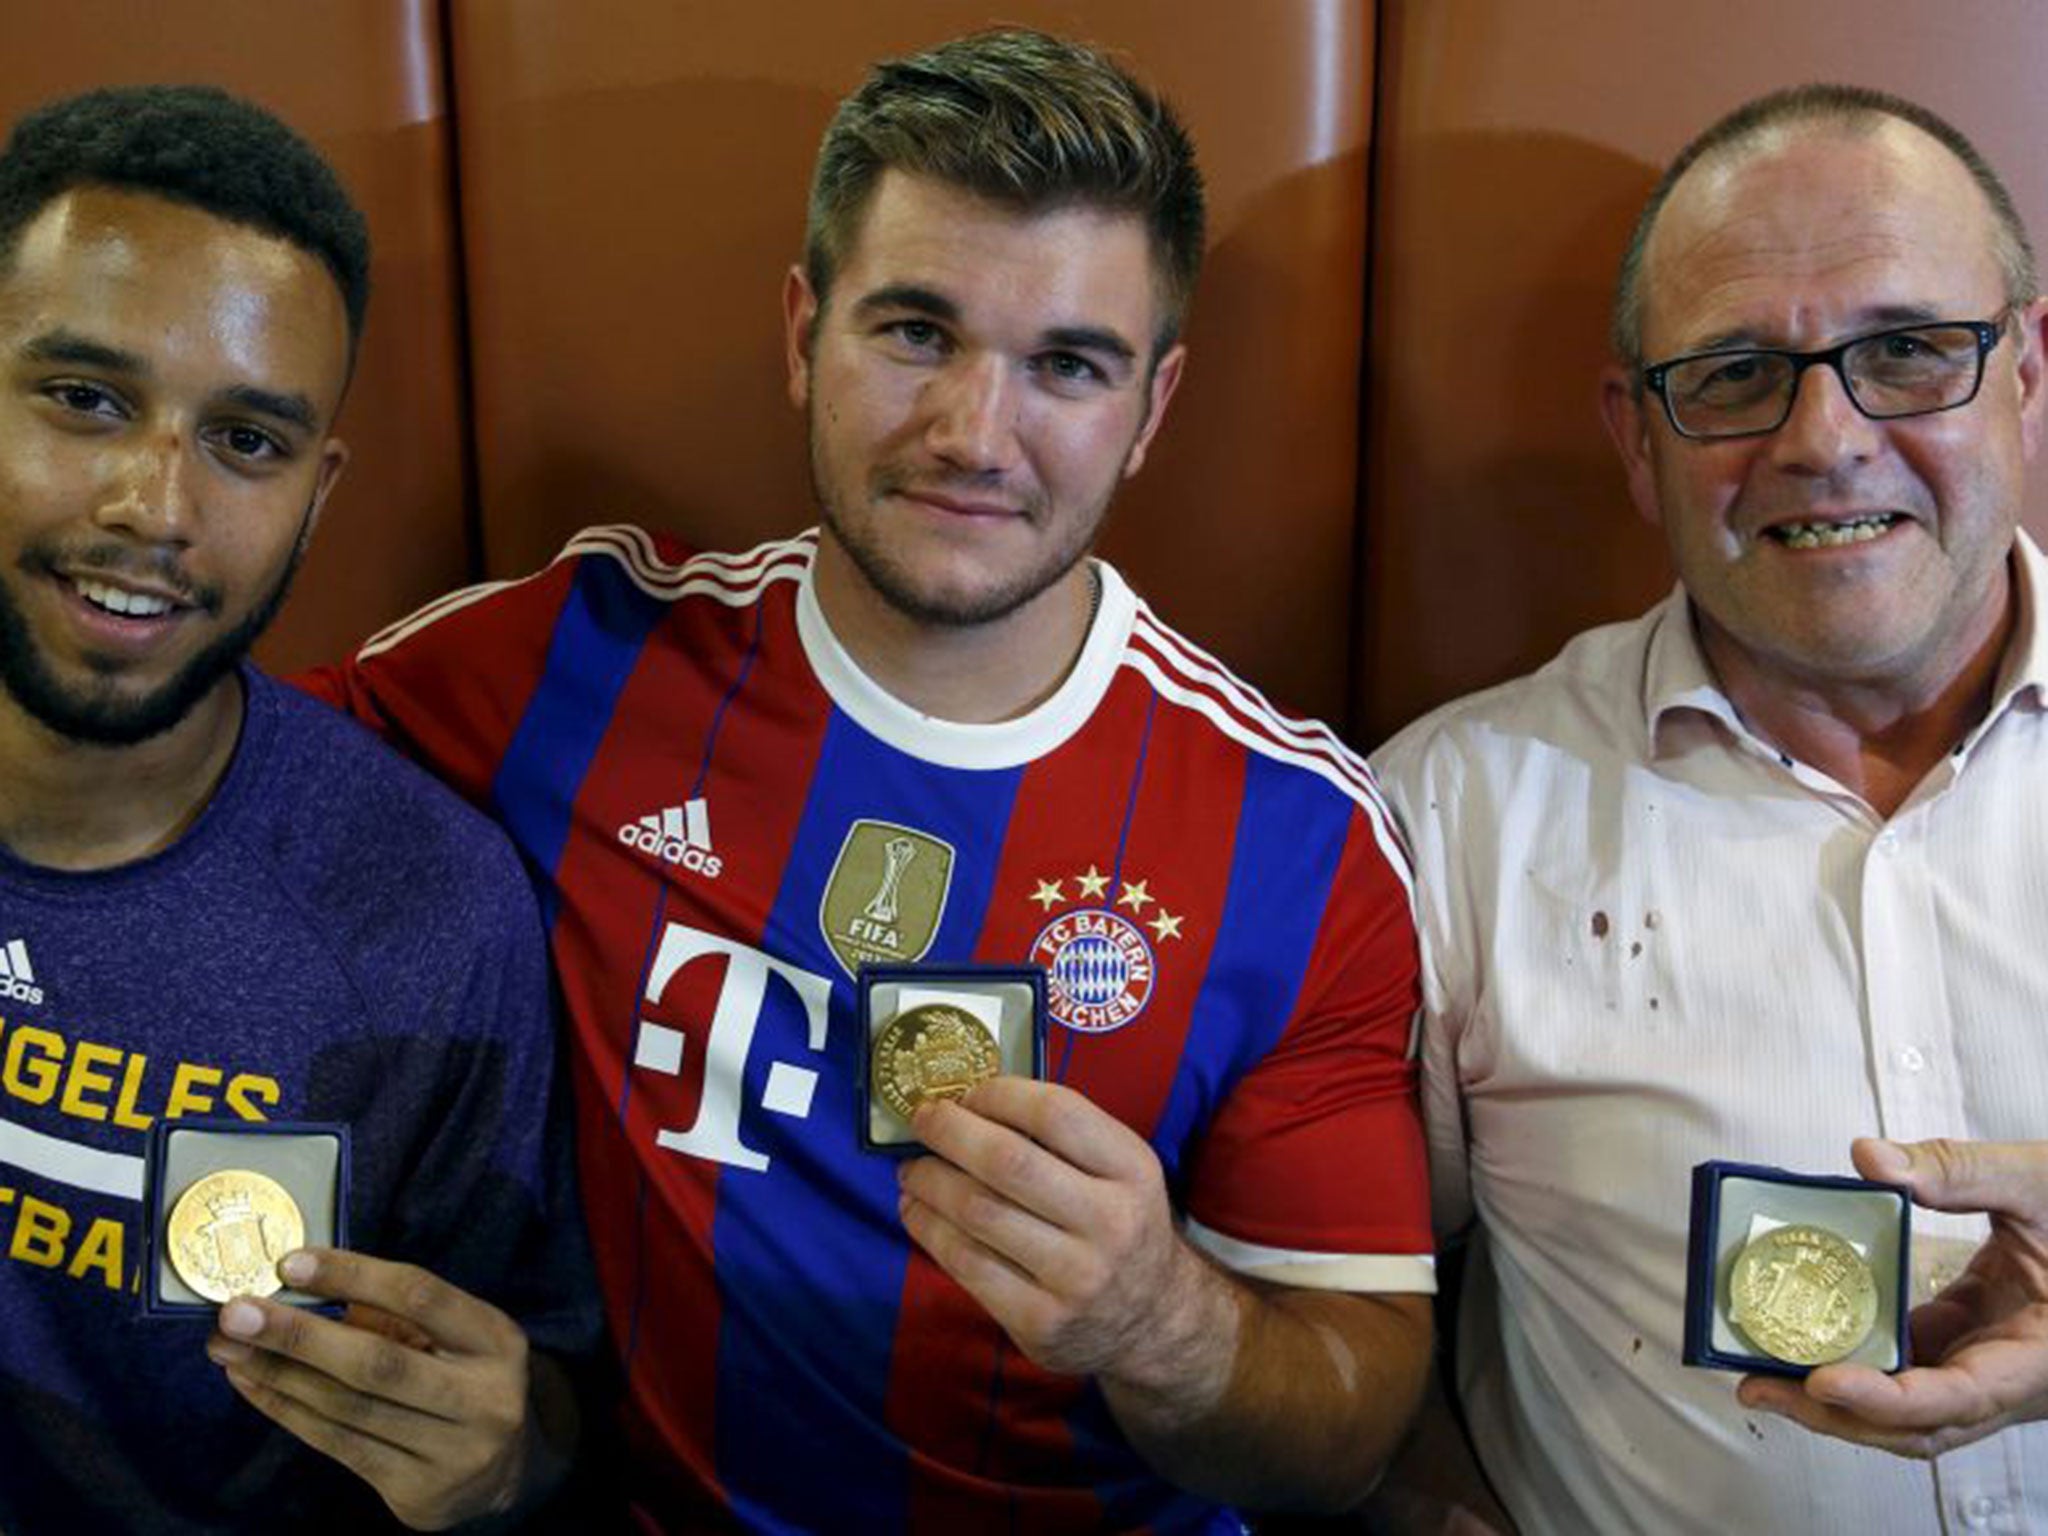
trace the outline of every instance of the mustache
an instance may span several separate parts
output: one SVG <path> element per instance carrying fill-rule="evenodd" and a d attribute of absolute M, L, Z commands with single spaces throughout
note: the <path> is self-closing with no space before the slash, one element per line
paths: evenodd
<path fill-rule="evenodd" d="M 164 592 L 180 604 L 217 616 L 224 600 L 220 588 L 193 581 L 172 551 L 137 547 L 114 541 L 72 548 L 37 543 L 24 552 L 19 563 L 32 572 L 58 578 L 97 577 L 119 585 L 123 580 Z"/>

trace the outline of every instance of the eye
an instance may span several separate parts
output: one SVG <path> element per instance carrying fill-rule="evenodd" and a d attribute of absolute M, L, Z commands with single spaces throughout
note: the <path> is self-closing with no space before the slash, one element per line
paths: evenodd
<path fill-rule="evenodd" d="M 1783 358 L 1773 353 L 1746 351 L 1701 356 L 1675 364 L 1668 377 L 1678 396 L 1688 406 L 1714 410 L 1747 409 L 1783 386 L 1789 374 Z"/>
<path fill-rule="evenodd" d="M 1068 382 L 1089 382 L 1106 381 L 1107 376 L 1103 369 L 1083 355 L 1068 350 L 1048 354 L 1041 361 L 1041 368 L 1053 378 Z"/>
<path fill-rule="evenodd" d="M 928 353 L 939 350 L 945 341 L 945 333 L 936 322 L 921 317 L 911 317 L 890 322 L 883 328 L 884 332 L 913 352 Z"/>
<path fill-rule="evenodd" d="M 1751 382 L 1756 377 L 1759 367 L 1758 360 L 1752 356 L 1742 356 L 1721 363 L 1706 374 L 1701 381 L 1701 387 L 1707 389 L 1736 386 Z"/>
<path fill-rule="evenodd" d="M 227 457 L 248 463 L 256 463 L 282 459 L 289 456 L 289 448 L 276 436 L 262 429 L 246 423 L 227 423 L 213 429 L 208 435 L 210 441 Z"/>
<path fill-rule="evenodd" d="M 43 386 L 44 395 L 66 411 L 77 415 L 124 420 L 128 413 L 124 402 L 111 391 L 100 385 L 81 380 L 58 380 Z"/>

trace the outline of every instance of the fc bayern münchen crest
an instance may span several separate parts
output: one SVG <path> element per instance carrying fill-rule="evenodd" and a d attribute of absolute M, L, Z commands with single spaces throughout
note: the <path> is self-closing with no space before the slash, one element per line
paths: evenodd
<path fill-rule="evenodd" d="M 1085 908 L 1066 913 L 1044 926 L 1033 943 L 1029 958 L 1049 973 L 1048 1008 L 1053 1017 L 1077 1032 L 1096 1034 L 1109 1033 L 1131 1022 L 1145 1009 L 1153 992 L 1156 970 L 1153 953 L 1142 932 L 1125 918 L 1105 909 Z"/>

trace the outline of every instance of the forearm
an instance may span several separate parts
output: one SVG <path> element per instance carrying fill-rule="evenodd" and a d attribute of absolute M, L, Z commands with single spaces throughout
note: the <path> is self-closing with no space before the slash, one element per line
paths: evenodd
<path fill-rule="evenodd" d="M 1431 1354 L 1428 1299 L 1418 1296 L 1371 1296 L 1266 1286 L 1229 1274 L 1189 1251 L 1170 1306 L 1160 1309 L 1174 1320 L 1133 1354 L 1129 1367 L 1099 1379 L 1112 1410 L 1132 1443 L 1165 1477 L 1204 1496 L 1252 1508 L 1336 1511 L 1364 1500 L 1400 1439 L 1420 1398 Z"/>
<path fill-rule="evenodd" d="M 1388 1533 L 1491 1532 L 1512 1532 L 1515 1527 L 1493 1494 L 1453 1413 L 1442 1369 L 1433 1368 L 1414 1427 L 1387 1469 L 1386 1477 L 1367 1506 L 1369 1517 Z"/>

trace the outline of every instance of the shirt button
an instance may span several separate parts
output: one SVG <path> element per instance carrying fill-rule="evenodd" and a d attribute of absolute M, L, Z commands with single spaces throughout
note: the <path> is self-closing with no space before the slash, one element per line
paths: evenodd
<path fill-rule="evenodd" d="M 2005 1500 L 1987 1495 L 1979 1494 L 1959 1503 L 1959 1512 L 1965 1525 L 1973 1529 L 1985 1529 L 2004 1510 Z"/>
<path fill-rule="evenodd" d="M 1925 1054 L 1918 1048 L 1909 1046 L 1898 1052 L 1897 1059 L 1900 1066 L 1908 1072 L 1919 1072 L 1926 1066 Z"/>
<path fill-rule="evenodd" d="M 1876 839 L 1876 846 L 1879 851 L 1887 855 L 1894 855 L 1898 849 L 1898 837 L 1894 831 L 1887 829 L 1878 835 Z"/>

